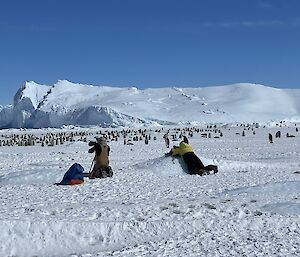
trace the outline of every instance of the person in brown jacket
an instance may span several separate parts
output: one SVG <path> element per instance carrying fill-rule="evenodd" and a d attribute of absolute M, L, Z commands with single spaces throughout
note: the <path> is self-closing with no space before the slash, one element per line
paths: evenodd
<path fill-rule="evenodd" d="M 93 161 L 94 165 L 92 170 L 89 175 L 89 178 L 102 178 L 111 177 L 113 176 L 113 172 L 111 166 L 109 166 L 109 156 L 110 148 L 105 138 L 103 137 L 99 137 L 101 138 L 96 138 L 96 142 L 89 142 L 89 146 L 93 147 L 89 149 L 89 153 L 91 153 L 95 152 L 95 156 Z"/>

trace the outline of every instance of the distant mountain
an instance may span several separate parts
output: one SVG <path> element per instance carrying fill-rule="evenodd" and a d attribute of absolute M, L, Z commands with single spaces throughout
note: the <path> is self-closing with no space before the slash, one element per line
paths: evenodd
<path fill-rule="evenodd" d="M 272 120 L 295 119 L 300 119 L 300 89 L 281 89 L 246 83 L 223 86 L 196 88 L 179 88 L 175 87 L 161 88 L 150 88 L 142 90 L 132 87 L 113 87 L 76 84 L 65 80 L 61 80 L 52 86 L 38 84 L 34 82 L 27 82 L 15 93 L 13 106 L 0 106 L 0 127 L 5 128 L 26 128 L 59 127 L 66 125 L 79 125 L 83 126 L 94 125 L 99 125 L 103 127 L 133 127 L 173 124 L 193 124 L 219 122 L 225 123 L 236 122 L 264 122 Z"/>

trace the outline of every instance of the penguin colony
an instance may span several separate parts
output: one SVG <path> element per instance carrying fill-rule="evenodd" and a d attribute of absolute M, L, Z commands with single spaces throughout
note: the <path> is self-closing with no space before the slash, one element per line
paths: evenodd
<path fill-rule="evenodd" d="M 93 132 L 89 129 L 77 131 L 61 132 L 34 133 L 30 133 L 23 129 L 20 129 L 20 133 L 5 134 L 0 132 L 0 147 L 5 146 L 36 146 L 49 147 L 57 145 L 62 145 L 66 143 L 78 141 L 87 142 L 94 137 L 104 137 L 109 141 L 116 141 L 123 140 L 124 145 L 134 145 L 135 142 L 142 141 L 147 145 L 152 140 L 154 141 L 158 139 L 164 139 L 167 149 L 170 145 L 170 141 L 180 141 L 185 136 L 191 138 L 195 133 L 200 134 L 201 137 L 206 138 L 219 138 L 223 137 L 225 130 L 229 130 L 232 128 L 239 128 L 241 131 L 234 133 L 238 136 L 245 136 L 250 133 L 254 135 L 256 134 L 255 130 L 260 126 L 256 123 L 251 124 L 247 123 L 241 123 L 234 126 L 222 125 L 208 125 L 204 128 L 200 128 L 195 126 L 189 127 L 167 128 L 162 127 L 157 129 L 146 128 L 140 129 L 119 129 L 111 130 L 99 128 L 99 131 Z M 273 135 L 270 133 L 266 133 L 266 140 L 273 144 Z M 279 128 L 290 127 L 290 125 L 287 125 L 282 121 L 275 125 Z M 279 129 L 275 134 L 275 138 L 281 138 L 282 134 Z M 298 131 L 297 124 L 293 124 L 294 130 L 297 135 Z M 290 133 L 286 133 L 285 137 L 295 137 L 295 135 Z"/>

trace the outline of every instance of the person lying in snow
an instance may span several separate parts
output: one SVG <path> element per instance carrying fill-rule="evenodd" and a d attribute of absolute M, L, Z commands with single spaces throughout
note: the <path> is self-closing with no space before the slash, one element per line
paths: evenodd
<path fill-rule="evenodd" d="M 111 177 L 113 176 L 113 172 L 111 166 L 109 166 L 109 156 L 110 148 L 105 138 L 101 137 L 100 138 L 96 138 L 96 142 L 89 142 L 89 146 L 93 146 L 90 148 L 88 152 L 91 153 L 95 153 L 94 162 L 93 160 L 94 164 L 92 171 L 88 174 L 88 177 L 92 179 L 95 178 L 102 178 Z"/>
<path fill-rule="evenodd" d="M 198 175 L 202 176 L 203 175 L 214 174 L 218 172 L 218 169 L 216 165 L 210 165 L 204 166 L 202 162 L 199 158 L 194 152 L 192 148 L 188 143 L 188 141 L 186 137 L 184 137 L 184 141 L 180 142 L 179 146 L 174 146 L 169 153 L 166 154 L 166 156 L 176 156 L 180 155 L 187 166 L 188 172 L 188 174 L 193 175 Z"/>

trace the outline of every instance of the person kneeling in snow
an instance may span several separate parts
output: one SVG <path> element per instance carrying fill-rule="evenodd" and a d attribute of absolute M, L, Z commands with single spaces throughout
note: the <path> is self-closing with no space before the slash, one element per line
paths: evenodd
<path fill-rule="evenodd" d="M 202 162 L 199 158 L 194 152 L 192 148 L 188 143 L 188 141 L 186 137 L 184 137 L 184 141 L 180 142 L 179 146 L 174 146 L 169 153 L 166 154 L 166 156 L 176 156 L 180 155 L 184 161 L 187 166 L 188 170 L 188 174 L 195 175 L 206 175 L 211 174 L 210 171 L 214 174 L 218 172 L 218 169 L 216 165 L 210 165 L 204 166 Z"/>
<path fill-rule="evenodd" d="M 93 169 L 89 175 L 89 178 L 102 178 L 111 177 L 113 176 L 113 172 L 111 166 L 109 166 L 109 156 L 110 148 L 107 143 L 106 139 L 102 137 L 98 138 L 96 138 L 96 142 L 89 142 L 89 146 L 93 146 L 90 148 L 88 152 L 91 153 L 95 152 L 95 156 L 93 161 L 94 163 Z"/>

